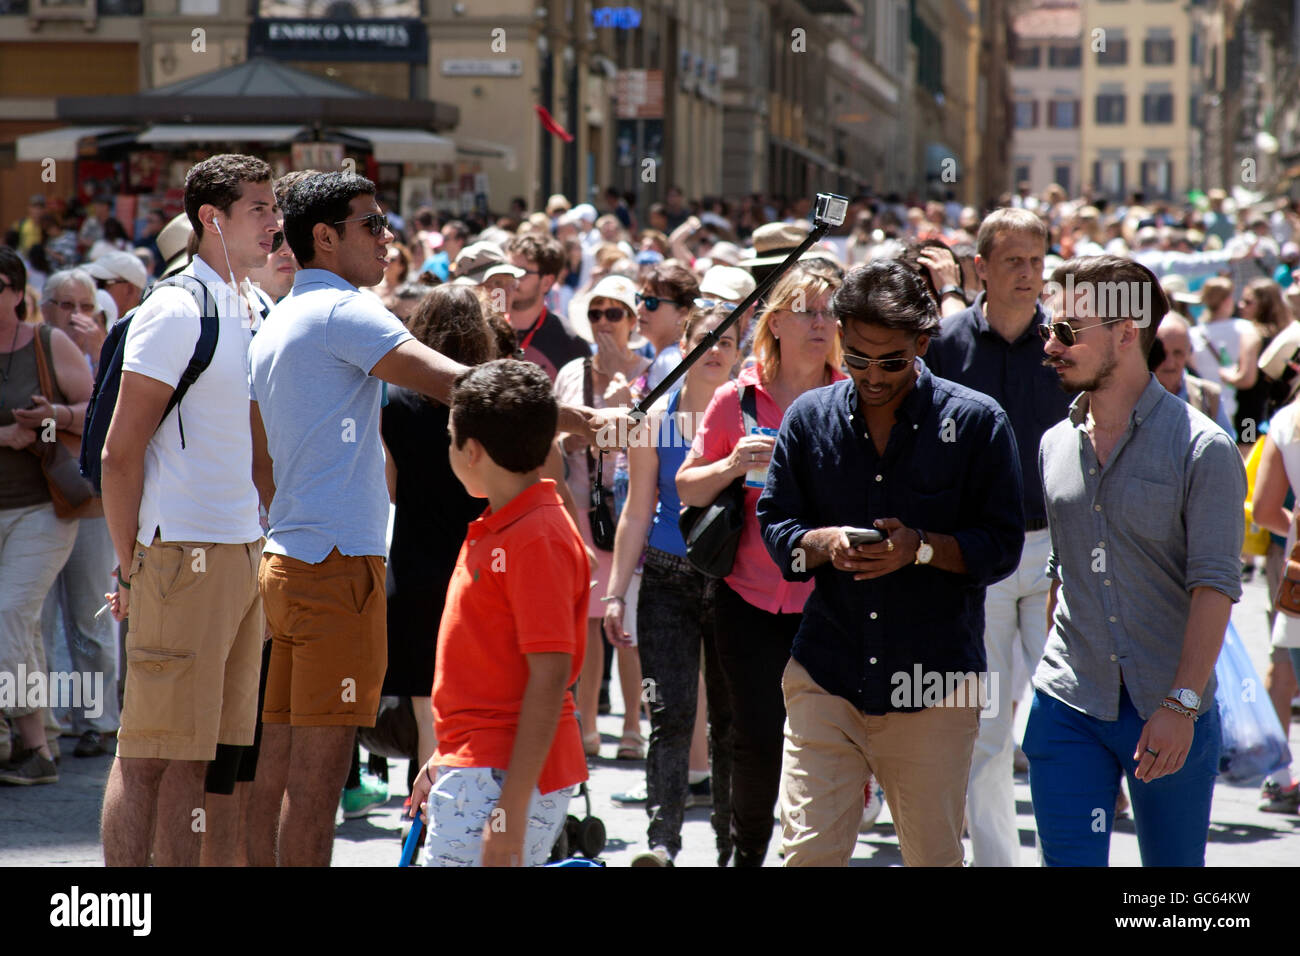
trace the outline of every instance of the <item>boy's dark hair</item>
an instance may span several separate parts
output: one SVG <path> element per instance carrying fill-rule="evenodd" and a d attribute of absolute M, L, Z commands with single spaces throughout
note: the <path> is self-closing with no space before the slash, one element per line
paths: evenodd
<path fill-rule="evenodd" d="M 21 294 L 14 310 L 20 320 L 25 320 L 27 311 L 26 296 L 27 271 L 25 264 L 15 249 L 5 246 L 0 246 L 0 274 L 7 282 L 11 286 Z"/>
<path fill-rule="evenodd" d="M 451 415 L 457 448 L 462 448 L 469 437 L 479 441 L 495 463 L 511 472 L 522 474 L 542 467 L 552 446 L 558 421 L 558 407 L 549 377 L 537 364 L 511 359 L 498 359 L 468 370 L 456 378 L 451 397 Z"/>
<path fill-rule="evenodd" d="M 937 307 L 924 280 L 912 269 L 898 260 L 882 258 L 850 271 L 830 299 L 830 311 L 845 325 L 852 321 L 920 334 L 934 334 L 939 329 L 939 316 Z"/>
<path fill-rule="evenodd" d="M 353 173 L 323 172 L 301 178 L 286 191 L 282 204 L 285 237 L 300 266 L 306 268 L 314 259 L 315 252 L 312 232 L 317 223 L 328 223 L 342 238 L 348 226 L 336 224 L 348 218 L 352 199 L 361 195 L 376 195 L 376 186 L 371 180 Z M 362 223 L 353 224 L 365 228 Z"/>
<path fill-rule="evenodd" d="M 478 298 L 470 287 L 448 284 L 431 289 L 425 288 L 422 300 L 411 317 L 407 328 L 423 344 L 462 364 L 471 366 L 480 364 L 496 357 L 498 353 L 494 334 L 485 320 Z"/>
<path fill-rule="evenodd" d="M 1067 277 L 1072 277 L 1073 288 L 1080 290 L 1091 286 L 1095 316 L 1098 320 L 1133 319 L 1139 332 L 1139 343 L 1144 357 L 1149 355 L 1161 321 L 1169 311 L 1169 300 L 1153 272 L 1135 260 L 1112 255 L 1074 257 L 1058 265 L 1052 274 L 1050 282 L 1064 291 L 1067 287 Z M 1074 303 L 1064 303 L 1064 316 L 1071 316 Z M 1148 303 L 1147 312 L 1143 313 L 1138 305 L 1143 301 Z"/>
<path fill-rule="evenodd" d="M 541 276 L 558 276 L 565 266 L 565 257 L 564 246 L 551 236 L 528 232 L 510 239 L 505 245 L 504 250 L 508 255 L 516 253 L 535 264 Z"/>
<path fill-rule="evenodd" d="M 272 168 L 260 158 L 241 154 L 219 154 L 194 165 L 187 173 L 184 194 L 184 207 L 195 236 L 201 241 L 203 234 L 203 227 L 198 214 L 200 207 L 209 203 L 228 215 L 231 206 L 241 198 L 244 183 L 263 183 L 272 180 Z"/>

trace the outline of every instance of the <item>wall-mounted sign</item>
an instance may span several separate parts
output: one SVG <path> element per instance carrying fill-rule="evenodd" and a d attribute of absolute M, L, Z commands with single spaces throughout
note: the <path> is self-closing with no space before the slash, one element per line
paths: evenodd
<path fill-rule="evenodd" d="M 598 28 L 635 29 L 641 25 L 642 16 L 639 9 L 632 7 L 602 7 L 592 9 L 593 27 Z"/>
<path fill-rule="evenodd" d="M 443 76 L 458 76 L 465 77 L 476 76 L 517 77 L 523 74 L 522 59 L 516 58 L 487 57 L 489 58 L 450 58 L 441 60 L 441 71 Z"/>
<path fill-rule="evenodd" d="M 661 70 L 637 70 L 620 70 L 616 77 L 615 93 L 617 101 L 617 116 L 621 119 L 659 119 L 663 117 L 663 75 Z"/>
<path fill-rule="evenodd" d="M 263 55 L 279 59 L 300 60 L 427 62 L 428 47 L 424 23 L 418 20 L 367 20 L 345 21 L 322 20 L 267 19 L 253 21 L 250 27 L 249 56 Z"/>

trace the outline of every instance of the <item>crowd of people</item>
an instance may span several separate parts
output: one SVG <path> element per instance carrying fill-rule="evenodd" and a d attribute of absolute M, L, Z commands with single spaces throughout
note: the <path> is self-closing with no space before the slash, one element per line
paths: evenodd
<path fill-rule="evenodd" d="M 359 175 L 305 170 L 278 177 L 257 157 L 221 154 L 191 168 L 181 215 L 153 214 L 133 243 L 102 201 L 58 214 L 36 195 L 0 253 L 0 672 L 104 674 L 102 699 L 3 708 L 0 783 L 57 784 L 63 734 L 82 758 L 115 751 L 101 821 L 109 865 L 329 865 L 337 813 L 361 815 L 390 797 L 386 761 L 374 756 L 363 775 L 358 741 L 396 706 L 413 721 L 407 807 L 425 812 L 424 865 L 543 864 L 551 857 L 573 791 L 604 747 L 596 726 L 616 671 L 625 712 L 615 759 L 646 762 L 645 785 L 613 798 L 648 813 L 646 847 L 632 865 L 672 866 L 687 807 L 709 804 L 719 866 L 761 866 L 779 813 L 785 865 L 842 865 L 887 802 L 908 865 L 962 865 L 968 833 L 975 866 L 1020 863 L 1013 774 L 1027 766 L 1044 863 L 1105 866 L 1114 819 L 1131 808 L 1146 865 L 1202 865 L 1220 744 L 1213 672 L 1231 608 L 1257 564 L 1274 589 L 1295 539 L 1293 488 L 1300 487 L 1295 391 L 1300 382 L 1300 203 L 1237 210 L 1222 192 L 1185 206 L 1133 196 L 1121 204 L 1023 187 L 982 211 L 947 199 L 855 196 L 845 222 L 774 278 L 811 229 L 809 199 L 687 200 L 679 188 L 643 211 L 614 189 L 576 206 L 562 195 L 491 220 L 420 209 L 402 220 Z M 74 515 L 60 507 L 50 470 L 52 434 L 90 441 L 86 410 L 96 380 L 121 375 L 102 450 L 102 495 Z M 692 562 L 678 513 L 729 497 L 742 501 L 734 561 L 717 577 Z M 1276 613 L 1268 692 L 1286 728 L 1300 672 L 1300 620 Z M 1300 787 L 1285 766 L 1262 782 L 1261 810 L 1300 814 Z M 637 422 L 626 414 L 706 340 L 711 346 Z M 1271 540 L 1248 542 L 1243 503 Z M 769 277 L 776 280 L 726 328 L 728 317 Z M 1016 707 L 1031 708 L 1021 749 L 1014 733 Z"/>

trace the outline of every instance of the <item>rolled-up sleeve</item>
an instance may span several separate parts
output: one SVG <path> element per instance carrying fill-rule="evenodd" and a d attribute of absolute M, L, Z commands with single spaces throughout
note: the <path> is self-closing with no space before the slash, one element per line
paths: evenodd
<path fill-rule="evenodd" d="M 1240 454 L 1228 436 L 1221 433 L 1206 433 L 1195 446 L 1186 480 L 1185 514 L 1187 541 L 1186 587 L 1189 592 L 1198 587 L 1210 587 L 1237 601 L 1241 598 L 1240 556 L 1244 535 L 1244 503 L 1247 487 L 1245 472 Z"/>
<path fill-rule="evenodd" d="M 991 425 L 978 453 L 970 458 L 974 466 L 963 480 L 967 488 L 966 501 L 973 519 L 969 525 L 953 533 L 963 555 L 967 576 L 975 586 L 986 587 L 1009 576 L 1018 567 L 1025 537 L 1023 487 L 1017 444 L 1005 413 L 999 409 L 991 418 Z"/>
<path fill-rule="evenodd" d="M 789 413 L 782 424 L 774 448 L 764 489 L 757 503 L 757 516 L 766 549 L 786 581 L 797 582 L 812 580 L 813 574 L 794 552 L 803 536 L 811 528 L 807 523 L 806 497 L 798 473 L 805 464 L 801 451 L 804 426 L 802 415 Z"/>

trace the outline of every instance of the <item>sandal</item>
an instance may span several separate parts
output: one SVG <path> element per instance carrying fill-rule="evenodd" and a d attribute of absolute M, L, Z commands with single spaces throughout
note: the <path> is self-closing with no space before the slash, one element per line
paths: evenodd
<path fill-rule="evenodd" d="M 583 744 L 585 755 L 589 757 L 598 757 L 601 744 L 601 736 L 598 730 L 583 736 Z"/>
<path fill-rule="evenodd" d="M 616 757 L 618 760 L 631 761 L 645 760 L 645 738 L 638 732 L 630 732 L 624 734 L 620 742 Z"/>

